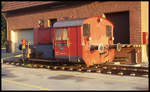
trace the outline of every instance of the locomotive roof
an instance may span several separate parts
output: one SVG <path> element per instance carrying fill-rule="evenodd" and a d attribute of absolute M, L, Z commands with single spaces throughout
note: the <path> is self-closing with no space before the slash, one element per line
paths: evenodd
<path fill-rule="evenodd" d="M 68 20 L 64 21 L 59 21 L 55 23 L 54 23 L 53 27 L 63 27 L 74 26 L 78 26 L 82 25 L 82 22 L 87 18 L 83 18 L 81 19 Z"/>

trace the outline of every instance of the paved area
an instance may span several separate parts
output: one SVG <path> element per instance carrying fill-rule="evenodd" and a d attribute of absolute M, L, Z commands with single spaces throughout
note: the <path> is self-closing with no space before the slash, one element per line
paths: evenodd
<path fill-rule="evenodd" d="M 39 68 L 41 69 L 32 68 L 16 67 L 18 66 L 2 64 L 2 70 L 1 74 L 2 78 L 2 86 L 1 84 L 2 90 L 51 90 L 49 91 L 63 90 L 107 90 L 149 90 L 148 87 L 149 83 L 148 80 L 150 79 L 146 78 L 137 77 L 123 76 L 109 75 L 97 73 L 88 73 L 74 72 L 64 71 L 60 71 L 45 69 Z M 2 59 L 10 61 L 14 60 L 17 58 L 21 58 L 20 55 L 13 54 L 11 53 L 7 53 L 4 51 L 2 51 Z"/>
<path fill-rule="evenodd" d="M 52 90 L 56 91 L 59 90 L 101 90 L 99 91 L 106 90 L 128 90 L 126 91 L 133 90 L 149 90 L 148 88 L 149 83 L 149 79 L 147 78 L 138 77 L 124 76 L 109 75 L 97 73 L 87 73 L 77 72 L 63 71 L 59 71 L 47 69 L 39 68 L 27 68 L 18 66 L 2 64 L 2 70 L 1 74 L 2 78 L 2 88 L 3 92 L 5 90 Z"/>
<path fill-rule="evenodd" d="M 6 49 L 2 48 L 4 49 L 1 49 L 1 62 L 5 60 L 8 61 L 16 61 L 17 59 L 21 59 L 22 58 L 22 54 L 20 52 L 12 53 L 8 53 L 7 54 Z"/>
<path fill-rule="evenodd" d="M 8 53 L 6 52 L 6 48 L 1 48 L 1 58 L 5 58 L 15 56 L 21 54 L 21 52 L 12 53 Z"/>

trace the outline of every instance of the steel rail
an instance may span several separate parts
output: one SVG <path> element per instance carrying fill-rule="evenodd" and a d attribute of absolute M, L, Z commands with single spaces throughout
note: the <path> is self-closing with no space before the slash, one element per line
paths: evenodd
<path fill-rule="evenodd" d="M 66 63 L 68 62 L 63 63 L 57 62 L 36 62 L 32 61 L 26 62 L 27 63 L 16 61 L 18 62 L 10 61 L 4 61 L 3 64 L 10 64 L 18 66 L 25 66 L 30 65 L 31 68 L 45 68 L 53 70 L 57 70 L 70 71 L 87 72 L 99 73 L 108 74 L 116 75 L 125 76 L 131 76 L 144 77 L 148 77 L 148 67 L 132 66 L 123 65 L 119 65 L 107 64 L 95 65 L 88 67 L 84 64 L 71 63 Z"/>

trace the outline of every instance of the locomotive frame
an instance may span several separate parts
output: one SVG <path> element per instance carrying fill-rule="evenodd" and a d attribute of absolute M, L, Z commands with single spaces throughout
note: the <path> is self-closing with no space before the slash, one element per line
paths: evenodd
<path fill-rule="evenodd" d="M 63 60 L 67 61 L 68 62 L 82 62 L 89 66 L 96 64 L 102 64 L 108 62 L 112 62 L 114 59 L 117 51 L 120 51 L 123 45 L 119 43 L 118 44 L 114 44 L 113 30 L 114 26 L 110 21 L 103 17 L 99 16 L 94 16 L 96 17 L 78 19 L 62 21 L 57 21 L 59 22 L 54 23 L 53 27 L 47 28 L 41 28 L 34 30 L 34 44 L 31 48 L 30 60 L 36 58 L 41 59 L 46 59 L 51 60 L 53 59 L 57 61 L 58 60 L 62 60 L 58 62 L 63 62 Z M 136 56 L 136 51 L 134 54 L 135 58 Z M 132 45 L 131 46 L 127 46 L 127 47 L 131 47 Z"/>
<path fill-rule="evenodd" d="M 34 47 L 38 49 L 35 50 L 31 52 L 33 53 L 37 53 L 42 52 L 41 55 L 46 56 L 46 55 L 50 55 L 50 57 L 46 59 L 65 59 L 65 60 L 78 62 L 80 61 L 86 63 L 87 67 L 88 66 L 95 64 L 99 64 L 104 63 L 107 61 L 112 61 L 114 57 L 114 48 L 109 48 L 108 52 L 107 50 L 107 56 L 103 49 L 107 47 L 102 45 L 106 45 L 108 46 L 113 44 L 113 24 L 108 20 L 107 19 L 100 16 L 95 16 L 95 17 L 79 19 L 74 20 L 60 21 L 54 23 L 53 27 L 49 28 L 45 28 L 39 29 L 34 31 Z M 47 48 L 49 44 L 51 50 L 52 51 L 48 52 L 48 49 L 44 49 L 46 44 L 47 44 Z M 93 45 L 98 45 L 98 49 L 95 49 L 91 50 Z M 37 57 L 36 55 L 33 55 L 32 59 L 33 58 Z M 93 55 L 97 56 L 96 58 L 94 57 L 93 56 Z M 38 56 L 38 57 L 42 57 L 42 56 Z M 107 57 L 107 59 L 103 59 L 106 58 Z M 39 46 L 42 45 L 44 46 Z M 93 40 L 94 38 L 94 42 Z"/>

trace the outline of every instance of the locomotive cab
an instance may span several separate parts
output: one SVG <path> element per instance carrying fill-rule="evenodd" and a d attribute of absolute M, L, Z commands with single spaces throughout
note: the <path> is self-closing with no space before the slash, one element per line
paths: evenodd
<path fill-rule="evenodd" d="M 55 31 L 54 30 L 55 34 L 55 58 L 58 59 L 64 59 L 64 60 L 77 62 L 78 61 L 82 61 L 82 54 L 81 50 L 82 52 L 81 41 L 81 29 L 82 21 L 85 19 L 77 19 L 79 20 L 74 20 L 60 21 L 56 22 L 53 26 Z"/>
<path fill-rule="evenodd" d="M 89 18 L 83 21 L 82 29 L 81 33 L 82 37 L 81 35 L 82 49 L 82 55 L 83 59 L 87 66 L 93 65 L 95 64 L 99 64 L 107 62 L 111 62 L 114 58 L 115 53 L 115 49 L 111 48 L 108 47 L 113 44 L 113 24 L 105 18 L 98 16 L 90 18 Z"/>

